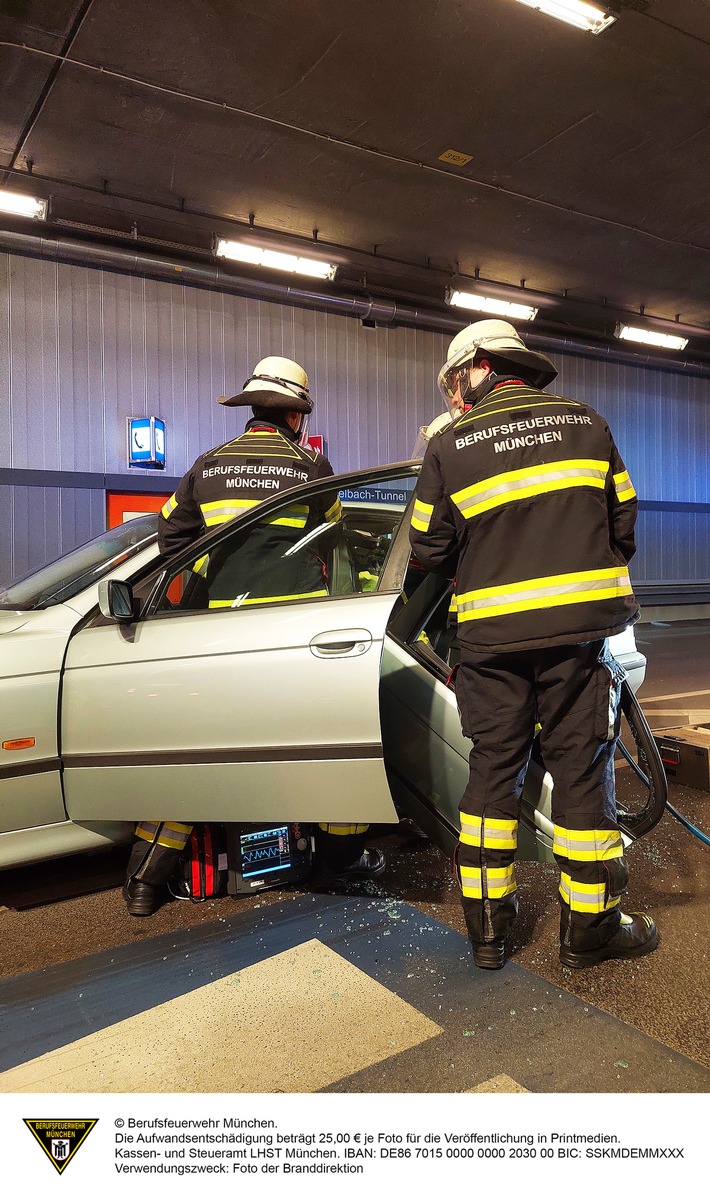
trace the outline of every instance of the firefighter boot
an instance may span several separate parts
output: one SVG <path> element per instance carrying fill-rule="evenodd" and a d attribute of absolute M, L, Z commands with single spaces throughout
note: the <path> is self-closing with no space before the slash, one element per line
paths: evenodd
<path fill-rule="evenodd" d="M 126 880 L 123 890 L 128 912 L 132 916 L 147 917 L 158 909 L 163 899 L 164 886 L 177 867 L 181 855 L 181 851 L 137 838 L 133 846 L 127 867 Z"/>
<path fill-rule="evenodd" d="M 505 941 L 503 937 L 485 942 L 476 942 L 471 940 L 475 965 L 480 968 L 494 970 L 503 968 L 506 961 L 505 946 Z"/>
<path fill-rule="evenodd" d="M 594 929 L 571 924 L 563 924 L 560 953 L 560 960 L 563 966 L 574 969 L 580 969 L 595 965 L 609 959 L 631 959 L 651 953 L 658 946 L 659 936 L 655 923 L 648 915 L 638 913 L 627 915 L 620 912 L 620 923 L 614 934 L 600 943 L 600 933 Z"/>
<path fill-rule="evenodd" d="M 318 891 L 348 892 L 381 875 L 385 868 L 385 855 L 378 850 L 364 848 L 370 826 L 363 824 L 319 824 L 315 830 L 315 849 L 314 878 L 311 887 Z"/>
<path fill-rule="evenodd" d="M 472 946 L 475 965 L 480 968 L 493 970 L 502 968 L 506 962 L 505 942 L 510 934 L 518 909 L 517 895 L 513 893 L 501 899 L 484 901 L 463 895 L 463 908 L 469 940 Z M 459 866 L 459 872 L 467 870 Z"/>
<path fill-rule="evenodd" d="M 338 872 L 333 881 L 331 887 L 336 890 L 342 890 L 347 891 L 350 886 L 363 883 L 381 876 L 384 872 L 386 865 L 386 861 L 384 853 L 376 849 L 365 849 L 356 861 Z"/>

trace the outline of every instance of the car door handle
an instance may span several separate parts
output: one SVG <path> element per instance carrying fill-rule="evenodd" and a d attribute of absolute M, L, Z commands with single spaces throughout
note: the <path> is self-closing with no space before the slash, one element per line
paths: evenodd
<path fill-rule="evenodd" d="M 334 658 L 360 655 L 365 653 L 372 644 L 372 636 L 369 631 L 362 629 L 348 629 L 324 632 L 311 639 L 309 644 L 311 652 L 318 658 Z"/>

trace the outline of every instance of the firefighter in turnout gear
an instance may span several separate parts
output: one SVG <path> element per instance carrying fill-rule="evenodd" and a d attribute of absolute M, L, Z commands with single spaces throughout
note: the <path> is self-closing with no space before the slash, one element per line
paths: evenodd
<path fill-rule="evenodd" d="M 276 355 L 261 360 L 239 394 L 218 400 L 229 407 L 250 406 L 253 414 L 241 435 L 199 457 L 160 512 L 158 535 L 160 552 L 167 556 L 189 547 L 203 532 L 237 517 L 263 501 L 301 484 L 334 475 L 326 457 L 305 445 L 306 421 L 313 408 L 305 370 L 293 361 Z M 313 504 L 295 503 L 272 520 L 268 517 L 253 530 L 235 569 L 234 558 L 221 562 L 218 555 L 197 560 L 192 570 L 204 578 L 209 609 L 230 608 L 262 602 L 326 596 L 328 591 L 325 567 L 314 542 L 313 553 L 290 558 L 282 553 L 311 530 L 340 521 L 341 503 L 336 491 Z M 193 827 L 179 822 L 139 822 L 127 870 L 124 895 L 130 915 L 147 917 L 159 906 L 163 886 L 175 871 Z M 342 888 L 382 874 L 386 863 L 381 852 L 364 848 L 367 825 L 320 824 L 316 832 L 316 870 L 320 887 Z"/>
<path fill-rule="evenodd" d="M 461 659 L 454 681 L 464 735 L 472 739 L 469 781 L 461 802 L 457 865 L 468 932 L 478 967 L 500 969 L 505 961 L 505 941 L 517 912 L 515 858 L 521 791 L 538 722 L 544 764 L 553 776 L 554 855 L 560 870 L 561 962 L 579 969 L 606 959 L 635 957 L 654 950 L 659 939 L 654 922 L 645 914 L 624 915 L 619 902 L 628 877 L 616 815 L 613 759 L 620 723 L 619 700 L 623 671 L 608 652 L 606 640 L 639 617 L 627 566 L 635 551 L 636 494 L 605 420 L 587 405 L 542 391 L 558 375 L 549 358 L 528 348 L 508 322 L 483 319 L 455 336 L 438 380 L 455 420 L 431 440 L 421 469 L 409 536 L 415 556 L 428 569 L 453 579 Z"/>

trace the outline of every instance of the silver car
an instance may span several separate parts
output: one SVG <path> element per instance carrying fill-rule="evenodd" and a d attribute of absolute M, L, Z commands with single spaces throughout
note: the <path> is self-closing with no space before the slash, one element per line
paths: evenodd
<path fill-rule="evenodd" d="M 353 473 L 302 486 L 208 532 L 188 550 L 164 561 L 158 554 L 155 516 L 134 519 L 0 591 L 0 869 L 128 840 L 137 819 L 238 822 L 345 822 L 394 823 L 407 814 L 448 853 L 457 839 L 459 800 L 467 778 L 469 743 L 463 738 L 450 677 L 459 654 L 455 628 L 448 619 L 451 584 L 423 572 L 410 557 L 408 525 L 419 462 Z M 665 799 L 663 771 L 647 726 L 627 689 L 635 755 L 629 757 L 641 784 L 641 803 L 621 819 L 628 840 L 648 831 L 661 816 Z M 519 853 L 526 858 L 551 860 L 550 777 L 534 757 L 525 784 Z M 285 545 L 274 539 L 278 564 L 270 562 L 263 525 L 288 523 L 294 505 L 304 507 L 318 493 L 339 491 L 341 517 Z M 228 563 L 233 580 L 248 561 L 252 588 L 217 606 L 210 600 L 210 575 Z M 643 679 L 645 664 L 630 630 L 611 642 L 635 689 Z M 261 548 L 263 580 L 281 580 L 278 594 L 253 589 L 254 546 Z M 304 596 L 297 583 L 318 564 L 323 588 Z"/>

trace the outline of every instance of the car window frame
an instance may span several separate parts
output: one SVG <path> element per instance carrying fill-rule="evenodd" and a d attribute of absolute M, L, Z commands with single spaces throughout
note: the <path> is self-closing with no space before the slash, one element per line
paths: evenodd
<path fill-rule="evenodd" d="M 418 635 L 424 627 L 431 616 L 441 603 L 447 591 L 452 590 L 452 581 L 444 577 L 429 572 L 415 590 L 412 596 L 393 617 L 388 626 L 387 634 L 404 649 L 431 671 L 445 684 L 449 684 L 452 676 L 452 668 L 432 648 L 430 644 L 424 641 L 418 641 Z"/>
<path fill-rule="evenodd" d="M 328 477 L 312 480 L 259 503 L 245 515 L 241 515 L 205 533 L 187 547 L 162 562 L 154 571 L 155 579 L 141 577 L 140 584 L 148 588 L 136 621 L 167 620 L 199 614 L 223 615 L 236 612 L 232 609 L 177 609 L 173 612 L 157 608 L 169 583 L 179 572 L 190 569 L 193 564 L 232 535 L 237 527 L 245 532 L 285 504 L 297 503 L 300 496 L 335 491 L 339 494 L 344 490 L 381 484 L 408 476 L 412 478 L 414 487 L 402 513 L 399 525 L 384 562 L 375 593 L 401 592 L 396 582 L 406 569 L 401 564 L 403 546 L 409 547 L 408 536 L 409 523 L 421 461 L 410 460 Z M 275 604 L 282 605 L 318 604 L 372 595 L 364 590 L 347 593 L 307 598 L 295 598 Z M 250 610 L 273 608 L 275 602 L 266 601 L 249 606 Z M 396 552 L 395 567 L 389 567 Z"/>

